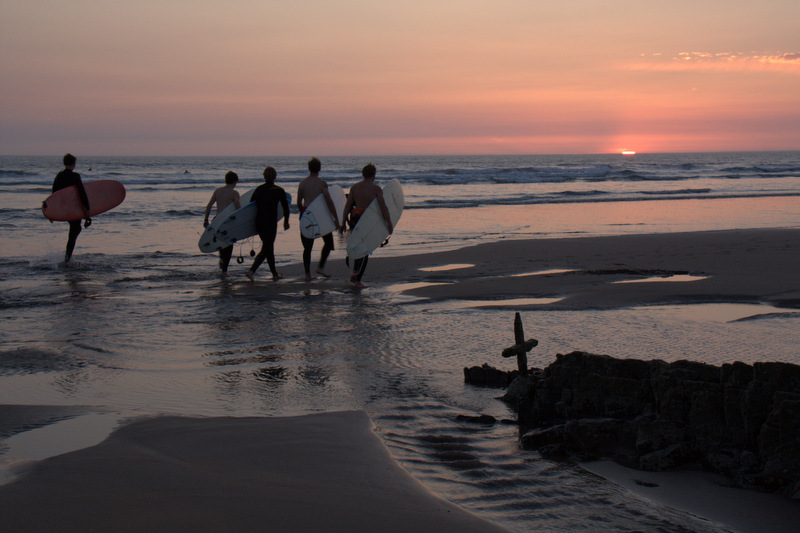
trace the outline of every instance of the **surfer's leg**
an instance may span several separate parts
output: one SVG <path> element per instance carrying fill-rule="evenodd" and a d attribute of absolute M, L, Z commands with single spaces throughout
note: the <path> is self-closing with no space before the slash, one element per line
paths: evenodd
<path fill-rule="evenodd" d="M 246 272 L 246 276 L 252 281 L 254 280 L 254 275 L 256 271 L 263 262 L 267 255 L 267 242 L 265 239 L 266 235 L 259 233 L 259 237 L 261 238 L 262 242 L 262 247 L 258 254 L 255 256 L 254 261 L 250 269 Z"/>
<path fill-rule="evenodd" d="M 69 229 L 68 240 L 66 248 L 65 259 L 65 263 L 69 262 L 72 256 L 76 242 L 77 238 L 81 231 L 81 220 L 75 221 L 69 221 Z"/>
<path fill-rule="evenodd" d="M 223 273 L 227 271 L 232 255 L 233 251 L 233 245 L 219 249 L 220 261 L 220 268 Z"/>
<path fill-rule="evenodd" d="M 324 270 L 324 266 L 331 252 L 334 248 L 334 242 L 332 233 L 328 233 L 322 237 L 324 243 L 319 264 L 316 272 L 325 277 L 330 277 Z"/>
<path fill-rule="evenodd" d="M 273 280 L 277 280 L 281 278 L 276 269 L 276 264 L 274 252 L 274 241 L 269 243 L 265 243 L 265 248 L 267 248 L 267 254 L 266 258 L 271 272 L 273 276 Z"/>
<path fill-rule="evenodd" d="M 281 278 L 276 269 L 274 250 L 274 243 L 277 233 L 277 222 L 275 225 L 269 228 L 263 237 L 264 243 L 262 250 L 266 254 L 266 258 L 271 272 L 273 276 L 273 280 L 276 281 Z"/>
<path fill-rule="evenodd" d="M 305 237 L 306 236 L 301 235 L 301 240 L 303 247 L 303 262 L 306 282 L 312 279 L 310 272 L 311 257 L 314 243 L 314 239 L 310 239 Z"/>
<path fill-rule="evenodd" d="M 266 245 L 263 245 L 261 250 L 256 256 L 253 263 L 248 272 L 255 273 L 256 271 L 264 260 L 266 256 L 266 252 L 265 249 Z"/>
<path fill-rule="evenodd" d="M 354 274 L 351 280 L 358 286 L 362 286 L 361 281 L 365 272 L 369 257 L 368 255 L 354 261 Z"/>

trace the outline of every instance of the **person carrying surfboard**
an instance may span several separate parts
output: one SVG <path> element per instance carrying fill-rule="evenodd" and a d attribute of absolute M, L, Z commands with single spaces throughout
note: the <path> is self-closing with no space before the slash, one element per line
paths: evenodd
<path fill-rule="evenodd" d="M 87 228 L 91 225 L 92 221 L 88 214 L 90 209 L 88 197 L 85 191 L 80 174 L 74 172 L 77 160 L 75 156 L 70 153 L 66 153 L 63 158 L 64 169 L 59 172 L 55 178 L 52 187 L 52 193 L 74 185 L 77 186 L 80 199 L 84 209 L 84 227 Z M 69 224 L 69 231 L 64 263 L 67 264 L 71 259 L 77 238 L 81 231 L 81 219 L 67 221 Z"/>
<path fill-rule="evenodd" d="M 296 203 L 301 217 L 310 203 L 322 193 L 330 211 L 333 215 L 337 231 L 340 226 L 339 217 L 328 189 L 328 184 L 318 176 L 321 169 L 321 161 L 314 156 L 308 162 L 309 175 L 299 183 Z M 330 253 L 334 249 L 334 241 L 332 232 L 322 236 L 323 246 L 320 259 L 316 273 L 326 278 L 330 275 L 323 270 Z M 305 281 L 311 281 L 313 277 L 310 272 L 311 256 L 315 239 L 306 237 L 301 232 L 301 240 L 303 247 L 303 260 L 305 275 Z"/>
<path fill-rule="evenodd" d="M 277 233 L 277 214 L 278 206 L 281 205 L 284 213 L 284 230 L 288 230 L 290 226 L 289 219 L 290 212 L 286 194 L 283 188 L 274 184 L 278 174 L 273 167 L 267 166 L 263 173 L 265 183 L 261 185 L 253 192 L 252 200 L 256 205 L 256 218 L 255 223 L 256 229 L 262 242 L 262 249 L 255 258 L 253 264 L 245 274 L 252 283 L 255 272 L 266 258 L 273 277 L 274 282 L 281 278 L 276 269 L 274 253 L 274 243 Z"/>
<path fill-rule="evenodd" d="M 240 209 L 240 195 L 234 188 L 238 182 L 239 178 L 237 174 L 232 171 L 228 171 L 225 176 L 225 185 L 216 189 L 206 207 L 203 227 L 208 227 L 209 223 L 209 216 L 212 208 L 216 202 L 216 211 L 218 215 L 230 204 L 234 204 L 236 209 Z M 226 274 L 233 252 L 233 244 L 219 249 L 220 260 L 219 265 L 222 272 Z"/>
<path fill-rule="evenodd" d="M 393 226 L 388 208 L 384 200 L 382 188 L 375 184 L 376 168 L 374 164 L 370 163 L 362 168 L 362 180 L 351 187 L 343 212 L 343 219 L 349 215 L 351 226 L 355 228 L 358 220 L 373 200 L 377 199 L 380 210 L 390 235 L 393 233 Z M 369 255 L 362 257 L 353 261 L 350 281 L 358 288 L 365 287 L 361 281 L 365 272 Z M 350 267 L 350 258 L 346 257 L 346 263 Z"/>

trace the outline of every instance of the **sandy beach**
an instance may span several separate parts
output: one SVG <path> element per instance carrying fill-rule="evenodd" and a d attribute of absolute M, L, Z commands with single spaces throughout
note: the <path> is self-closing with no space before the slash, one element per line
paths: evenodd
<path fill-rule="evenodd" d="M 146 529 L 182 531 L 493 531 L 501 528 L 438 497 L 409 475 L 389 454 L 364 411 L 318 413 L 300 417 L 147 418 L 122 427 L 99 445 L 41 461 L 0 489 L 0 528 L 4 531 L 61 530 L 140 531 Z M 605 309 L 654 304 L 719 302 L 766 303 L 796 313 L 800 303 L 800 229 L 773 229 L 513 241 L 493 243 L 433 254 L 371 258 L 365 281 L 371 289 L 395 287 L 406 295 L 433 300 L 468 300 L 517 309 Z M 13 412 L 1 410 L 0 433 L 6 437 L 75 413 L 54 413 L 36 406 Z M 296 292 L 302 266 L 296 263 L 284 269 L 288 279 L 275 284 L 263 277 L 254 284 L 241 281 L 242 291 L 268 290 L 272 294 Z M 705 506 L 676 498 L 665 503 L 714 521 L 727 500 Z M 740 499 L 731 504 L 738 508 L 725 527 L 751 532 L 753 524 Z M 346 269 L 340 260 L 330 265 L 332 278 L 310 284 L 347 289 Z M 796 517 L 800 503 L 765 495 L 786 519 Z M 624 483 L 617 470 L 594 468 L 596 472 L 636 492 L 636 484 Z M 658 483 L 673 483 L 666 475 Z M 541 301 L 526 304 L 521 298 Z"/>
<path fill-rule="evenodd" d="M 396 257 L 381 257 L 380 250 L 371 258 L 364 281 L 369 286 L 397 285 L 404 294 L 436 300 L 483 300 L 503 307 L 504 300 L 523 298 L 557 300 L 550 303 L 513 303 L 513 308 L 562 309 L 603 309 L 670 303 L 705 303 L 709 302 L 768 303 L 776 306 L 797 307 L 800 303 L 800 285 L 797 274 L 800 269 L 800 229 L 749 229 L 680 233 L 500 241 L 444 252 Z M 347 287 L 347 270 L 339 260 L 328 266 L 333 278 L 323 281 L 329 286 Z M 297 280 L 303 274 L 299 264 L 283 269 L 288 281 Z M 293 291 L 293 285 L 277 283 L 270 288 L 275 291 Z M 690 282 L 681 282 L 684 276 L 691 276 Z M 259 283 L 271 283 L 266 276 Z M 619 282 L 653 280 L 640 283 Z"/>
<path fill-rule="evenodd" d="M 216 418 L 200 419 L 165 417 L 135 422 L 119 430 L 97 446 L 45 460 L 16 482 L 0 487 L 0 525 L 3 531 L 366 531 L 500 531 L 504 530 L 433 495 L 397 465 L 374 432 L 368 416 L 362 412 L 342 412 L 283 418 Z M 37 414 L 47 414 L 44 407 Z"/>

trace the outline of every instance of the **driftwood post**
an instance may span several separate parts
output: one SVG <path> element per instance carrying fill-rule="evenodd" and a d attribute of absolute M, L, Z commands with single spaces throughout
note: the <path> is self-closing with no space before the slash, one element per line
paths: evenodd
<path fill-rule="evenodd" d="M 516 355 L 519 369 L 520 375 L 527 375 L 527 352 L 537 345 L 538 341 L 534 339 L 525 340 L 523 328 L 519 312 L 517 312 L 514 321 L 515 345 L 503 350 L 502 356 L 508 358 Z"/>

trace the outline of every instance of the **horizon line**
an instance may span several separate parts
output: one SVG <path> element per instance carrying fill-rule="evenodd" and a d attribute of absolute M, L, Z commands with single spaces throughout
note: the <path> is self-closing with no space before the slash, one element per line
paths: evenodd
<path fill-rule="evenodd" d="M 173 158 L 184 157 L 207 158 L 238 158 L 272 157 L 291 158 L 324 157 L 332 158 L 337 157 L 378 157 L 382 158 L 391 157 L 505 157 L 518 156 L 522 157 L 549 156 L 617 156 L 634 157 L 644 155 L 716 154 L 737 153 L 783 153 L 800 152 L 800 148 L 795 149 L 755 150 L 713 150 L 649 152 L 636 151 L 632 154 L 621 151 L 605 152 L 565 153 L 452 153 L 431 154 L 409 153 L 385 154 L 317 154 L 316 156 L 307 154 L 271 155 L 221 154 L 210 155 L 190 154 L 99 154 L 81 155 L 75 156 L 83 159 L 93 157 L 116 157 L 120 158 L 133 157 L 166 157 Z M 60 155 L 52 153 L 40 154 L 0 154 L 0 157 L 63 157 L 64 153 Z"/>

